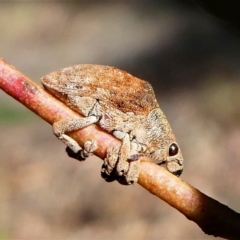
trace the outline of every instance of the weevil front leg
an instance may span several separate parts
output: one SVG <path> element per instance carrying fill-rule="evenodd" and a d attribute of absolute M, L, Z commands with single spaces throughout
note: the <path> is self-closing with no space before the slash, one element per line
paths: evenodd
<path fill-rule="evenodd" d="M 119 153 L 119 148 L 113 147 L 109 147 L 107 150 L 107 154 L 104 160 L 101 171 L 101 175 L 104 180 L 105 178 L 105 181 L 110 182 L 117 180 L 116 167 L 117 161 L 118 163 Z"/>
<path fill-rule="evenodd" d="M 68 146 L 66 150 L 69 156 L 78 160 L 83 160 L 87 158 L 90 155 L 97 149 L 97 145 L 95 141 L 94 140 L 88 141 L 85 142 L 83 148 L 73 139 L 64 133 L 76 130 L 81 129 L 97 122 L 98 118 L 95 116 L 88 116 L 90 117 L 80 118 L 64 119 L 57 122 L 53 124 L 53 132 L 57 137 L 59 139 Z"/>
<path fill-rule="evenodd" d="M 116 137 L 122 140 L 122 144 L 120 148 L 121 149 L 113 148 L 115 147 L 108 149 L 106 158 L 104 160 L 101 173 L 103 178 L 107 181 L 109 182 L 115 180 L 124 185 L 129 185 L 134 183 L 137 182 L 139 174 L 139 167 L 140 161 L 139 163 L 138 159 L 132 160 L 130 159 L 131 145 L 129 134 L 119 131 L 114 131 L 113 134 Z"/>
<path fill-rule="evenodd" d="M 129 185 L 137 182 L 138 181 L 140 165 L 140 161 L 138 159 L 132 160 L 130 159 L 131 151 L 131 146 L 130 137 L 128 133 L 126 133 L 123 138 L 122 141 L 122 143 L 119 154 L 119 159 L 116 167 L 116 171 L 119 176 L 119 180 L 118 178 L 119 183 L 123 184 L 124 185 Z M 118 136 L 118 133 L 116 133 L 114 135 Z"/>

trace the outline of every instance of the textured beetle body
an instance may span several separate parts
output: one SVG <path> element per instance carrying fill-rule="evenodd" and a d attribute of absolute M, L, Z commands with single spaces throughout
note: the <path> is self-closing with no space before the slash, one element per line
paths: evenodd
<path fill-rule="evenodd" d="M 44 86 L 48 91 L 67 105 L 85 117 L 85 120 L 77 120 L 71 119 L 69 124 L 67 119 L 60 123 L 55 123 L 54 133 L 69 146 L 73 152 L 78 153 L 81 147 L 75 146 L 76 142 L 63 133 L 74 130 L 95 123 L 122 141 L 122 145 L 120 149 L 109 149 L 108 154 L 104 162 L 102 170 L 102 176 L 107 180 L 111 179 L 113 173 L 121 178 L 120 182 L 129 184 L 137 181 L 139 170 L 139 162 L 135 156 L 146 155 L 155 161 L 159 164 L 165 163 L 168 170 L 177 175 L 181 174 L 183 167 L 183 159 L 181 153 L 166 117 L 161 110 L 156 100 L 153 89 L 150 84 L 116 68 L 106 66 L 94 65 L 78 65 L 60 70 L 49 74 L 42 78 L 42 82 Z M 81 150 L 82 157 L 87 156 L 98 147 L 92 143 L 87 143 L 84 150 Z M 176 145 L 171 149 L 172 144 Z"/>

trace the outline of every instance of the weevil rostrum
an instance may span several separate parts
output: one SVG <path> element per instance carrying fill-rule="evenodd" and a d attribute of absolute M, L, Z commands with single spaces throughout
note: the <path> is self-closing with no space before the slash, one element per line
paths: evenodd
<path fill-rule="evenodd" d="M 107 155 L 102 166 L 101 175 L 107 181 L 118 180 L 120 183 L 128 185 L 137 182 L 139 174 L 139 168 L 140 164 L 139 157 L 145 156 L 151 159 L 159 165 L 165 164 L 166 168 L 172 173 L 178 176 L 183 172 L 183 159 L 180 148 L 176 142 L 173 132 L 165 116 L 158 105 L 152 86 L 147 82 L 137 78 L 124 71 L 109 66 L 93 65 L 84 64 L 69 67 L 51 73 L 41 78 L 44 88 L 54 96 L 74 110 L 81 114 L 84 118 L 65 119 L 53 124 L 53 131 L 55 135 L 67 145 L 67 151 L 68 155 L 79 160 L 83 160 L 93 153 L 97 148 L 96 142 L 92 139 L 84 144 L 83 148 L 74 140 L 64 133 L 71 131 L 81 129 L 92 124 L 96 124 L 117 138 L 121 140 L 121 145 L 120 149 L 112 147 L 107 150 Z"/>

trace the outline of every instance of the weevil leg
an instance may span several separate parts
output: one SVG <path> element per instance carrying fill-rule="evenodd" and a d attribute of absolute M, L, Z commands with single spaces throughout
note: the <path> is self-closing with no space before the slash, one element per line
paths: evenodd
<path fill-rule="evenodd" d="M 73 158 L 80 161 L 86 160 L 85 159 L 93 154 L 93 153 L 97 148 L 97 144 L 95 140 L 90 140 L 92 141 L 87 141 L 84 143 L 83 150 L 82 148 L 76 153 L 72 151 L 73 150 L 69 148 L 71 147 L 67 147 L 66 150 L 67 153 L 69 157 Z"/>
<path fill-rule="evenodd" d="M 96 150 L 97 146 L 96 142 L 94 141 L 86 141 L 84 144 L 84 148 L 83 148 L 73 139 L 64 133 L 76 130 L 81 129 L 97 122 L 98 118 L 95 116 L 91 116 L 83 118 L 64 119 L 57 122 L 53 124 L 53 132 L 57 137 L 59 139 L 68 146 L 66 150 L 69 156 L 75 158 L 79 160 L 83 160 L 87 157 L 92 154 L 92 152 Z"/>
<path fill-rule="evenodd" d="M 140 161 L 138 159 L 134 159 L 133 161 L 129 159 L 131 150 L 130 147 L 131 145 L 130 138 L 129 134 L 125 134 L 124 138 L 122 139 L 122 143 L 119 154 L 119 159 L 116 167 L 116 171 L 119 177 L 118 182 L 124 185 L 129 185 L 137 182 L 139 175 L 139 170 L 140 164 L 139 166 Z"/>
<path fill-rule="evenodd" d="M 118 160 L 119 154 L 119 148 L 111 147 L 107 150 L 107 154 L 104 160 L 104 162 L 102 166 L 101 173 L 102 178 L 104 178 L 107 182 L 111 182 L 115 180 L 116 180 L 116 165 Z"/>
<path fill-rule="evenodd" d="M 121 132 L 113 134 L 116 136 L 125 136 L 120 140 L 122 140 L 122 144 L 120 148 L 120 149 L 115 148 L 111 148 L 107 151 L 107 155 L 102 166 L 102 169 L 101 174 L 104 179 L 109 182 L 115 180 L 124 185 L 129 185 L 134 183 L 137 182 L 139 174 L 139 163 L 138 159 L 130 160 L 128 159 L 130 155 L 130 141 L 129 134 L 126 133 L 124 134 Z"/>
<path fill-rule="evenodd" d="M 138 160 L 134 161 L 131 161 L 129 164 L 129 168 L 127 172 L 126 174 L 125 172 L 124 178 L 120 178 L 119 177 L 118 182 L 124 185 L 128 185 L 136 183 L 138 181 L 140 166 L 140 161 Z"/>

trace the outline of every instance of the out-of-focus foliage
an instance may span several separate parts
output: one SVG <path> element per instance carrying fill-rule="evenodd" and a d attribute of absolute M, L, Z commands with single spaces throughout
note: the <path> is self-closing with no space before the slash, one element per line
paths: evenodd
<path fill-rule="evenodd" d="M 240 56 L 240 42 L 226 25 L 189 1 L 157 0 L 159 1 L 142 1 L 138 4 L 125 1 L 28 1 L 0 2 L 1 56 L 24 73 L 39 82 L 40 77 L 52 71 L 75 64 L 90 63 L 111 65 L 125 70 L 136 76 L 149 81 L 153 86 L 161 106 L 173 128 L 185 158 L 185 167 L 182 178 L 205 193 L 238 211 L 240 207 L 239 177 L 240 167 L 240 130 L 239 126 L 240 92 L 239 72 Z M 0 92 L 0 128 L 1 134 L 0 157 L 0 238 L 13 239 L 173 239 L 212 239 L 213 237 L 205 236 L 199 228 L 174 209 L 137 186 L 125 187 L 115 183 L 107 184 L 100 177 L 101 161 L 93 158 L 81 163 L 68 158 L 65 153 L 63 144 L 54 137 L 50 126 L 36 117 L 5 94 Z"/>
<path fill-rule="evenodd" d="M 21 123 L 26 122 L 31 122 L 34 120 L 36 120 L 36 116 L 34 119 L 34 115 L 30 113 L 27 109 L 17 107 L 15 106 L 16 105 L 12 106 L 8 103 L 4 101 L 1 101 L 0 110 L 0 124 L 15 124 L 21 122 Z"/>

